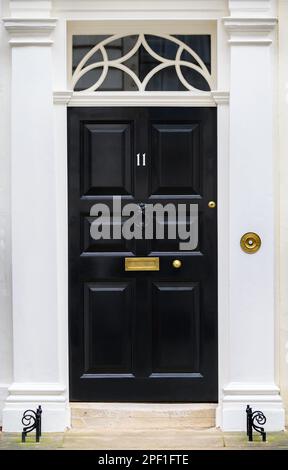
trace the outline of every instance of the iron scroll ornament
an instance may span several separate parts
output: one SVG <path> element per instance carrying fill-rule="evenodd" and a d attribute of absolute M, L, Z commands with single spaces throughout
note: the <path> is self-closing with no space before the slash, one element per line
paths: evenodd
<path fill-rule="evenodd" d="M 40 442 L 41 432 L 41 421 L 42 409 L 40 405 L 39 406 L 36 411 L 28 409 L 23 413 L 22 422 L 23 426 L 22 437 L 22 442 L 25 442 L 27 434 L 31 432 L 35 429 L 36 431 L 36 442 Z"/>
<path fill-rule="evenodd" d="M 254 413 L 252 409 L 248 404 L 246 410 L 247 420 L 247 434 L 249 441 L 253 441 L 253 429 L 260 434 L 261 434 L 263 443 L 264 442 L 266 442 L 266 433 L 263 426 L 264 426 L 266 422 L 266 418 L 262 411 L 254 411 Z"/>

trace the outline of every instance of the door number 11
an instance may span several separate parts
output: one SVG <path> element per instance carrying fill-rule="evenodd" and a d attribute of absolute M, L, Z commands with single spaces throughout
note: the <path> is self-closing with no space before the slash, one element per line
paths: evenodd
<path fill-rule="evenodd" d="M 142 156 L 142 165 L 141 164 L 140 153 L 138 153 L 137 156 L 137 166 L 142 166 L 146 166 L 146 153 L 143 153 Z"/>

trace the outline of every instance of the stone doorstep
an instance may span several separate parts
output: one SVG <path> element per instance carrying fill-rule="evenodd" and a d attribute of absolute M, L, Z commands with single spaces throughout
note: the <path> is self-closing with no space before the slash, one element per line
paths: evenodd
<path fill-rule="evenodd" d="M 129 430 L 131 427 L 136 430 L 143 429 L 164 429 L 168 428 L 173 429 L 185 428 L 202 429 L 215 427 L 216 404 L 177 404 L 111 403 L 71 403 L 72 425 L 72 429 L 79 429 L 84 431 L 86 429 L 105 429 L 112 430 L 114 429 Z"/>
<path fill-rule="evenodd" d="M 169 404 L 119 403 L 70 403 L 71 408 L 72 420 L 75 418 L 97 417 L 110 418 L 180 418 L 209 418 L 215 420 L 216 410 L 217 404 Z"/>
<path fill-rule="evenodd" d="M 84 431 L 86 429 L 131 429 L 159 429 L 168 428 L 172 429 L 181 428 L 189 428 L 198 429 L 215 427 L 215 422 L 216 404 L 184 404 L 180 403 L 172 404 L 167 404 L 125 403 L 71 403 L 72 425 L 72 429 L 80 429 Z"/>
<path fill-rule="evenodd" d="M 108 430 L 119 429 L 123 430 L 132 428 L 136 430 L 140 429 L 194 429 L 211 428 L 215 427 L 215 419 L 208 417 L 182 417 L 146 417 L 136 418 L 132 417 L 118 418 L 112 417 L 105 418 L 86 415 L 86 416 L 79 418 L 72 418 L 72 429 L 78 429 L 82 430 L 89 429 L 99 429 Z"/>

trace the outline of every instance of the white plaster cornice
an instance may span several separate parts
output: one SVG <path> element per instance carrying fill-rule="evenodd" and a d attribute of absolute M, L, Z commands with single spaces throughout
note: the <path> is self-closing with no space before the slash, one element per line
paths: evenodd
<path fill-rule="evenodd" d="M 256 396 L 256 397 L 260 395 L 268 397 L 273 400 L 274 400 L 276 396 L 279 400 L 280 399 L 279 395 L 280 391 L 278 386 L 272 383 L 246 383 L 244 384 L 236 382 L 232 382 L 223 387 L 223 392 L 225 401 L 235 401 L 239 400 L 239 397 L 244 396 Z"/>
<path fill-rule="evenodd" d="M 10 38 L 9 43 L 13 46 L 40 45 L 51 45 L 53 42 L 51 35 L 54 30 L 56 25 L 57 19 L 53 18 L 3 18 L 4 25 L 6 29 L 10 34 Z"/>
<path fill-rule="evenodd" d="M 217 106 L 218 105 L 225 104 L 229 104 L 230 95 L 229 91 L 223 91 L 217 90 L 213 91 L 212 89 L 211 94 Z"/>
<path fill-rule="evenodd" d="M 228 4 L 231 16 L 238 17 L 247 17 L 272 16 L 274 12 L 274 0 L 228 0 Z"/>
<path fill-rule="evenodd" d="M 223 11 L 227 10 L 226 1 L 224 0 L 173 0 L 96 0 L 54 0 L 53 5 L 55 10 L 60 11 L 107 11 L 117 12 L 126 11 L 133 12 L 137 11 L 146 12 L 148 11 L 153 12 L 157 11 L 161 12 L 166 11 L 193 11 L 209 11 Z"/>
<path fill-rule="evenodd" d="M 43 18 L 45 17 L 49 18 L 52 6 L 52 0 L 10 0 L 9 4 L 11 17 L 20 17 L 24 18 L 24 17 L 28 18 L 37 17 Z"/>
<path fill-rule="evenodd" d="M 111 92 L 83 93 L 75 93 L 65 90 L 63 91 L 54 91 L 53 96 L 54 104 L 65 104 L 69 106 L 119 106 L 123 105 L 138 106 L 191 106 L 216 106 L 217 102 L 214 96 L 214 92 L 206 92 L 193 94 L 189 92 L 147 92 L 143 93 L 131 92 L 123 92 L 119 93 Z"/>
<path fill-rule="evenodd" d="M 59 383 L 12 383 L 8 390 L 9 394 L 6 402 L 13 403 L 18 403 L 37 400 L 41 402 L 54 402 L 61 403 L 66 402 L 65 391 L 66 393 L 66 387 Z"/>
<path fill-rule="evenodd" d="M 248 45 L 252 44 L 257 45 L 270 45 L 272 42 L 271 33 L 275 28 L 277 24 L 277 18 L 246 18 L 224 17 L 223 22 L 225 27 L 230 36 L 228 43 L 235 45 Z"/>
<path fill-rule="evenodd" d="M 63 90 L 65 91 L 54 91 L 53 94 L 53 100 L 54 104 L 60 104 L 67 105 L 69 102 L 73 94 L 73 91 L 67 90 Z"/>
<path fill-rule="evenodd" d="M 65 90 L 61 91 L 54 91 L 53 96 L 53 100 L 54 104 L 73 106 L 93 106 L 97 105 L 106 106 L 118 106 L 124 103 L 133 106 L 140 106 L 144 104 L 152 106 L 165 105 L 177 106 L 181 103 L 181 106 L 213 106 L 229 103 L 229 91 L 215 90 L 209 93 L 197 94 L 191 94 L 188 92 L 168 93 L 170 92 L 151 93 L 147 92 L 143 94 L 138 94 L 137 92 L 127 93 L 100 92 L 87 94 L 81 93 L 74 93 L 70 90 Z"/>

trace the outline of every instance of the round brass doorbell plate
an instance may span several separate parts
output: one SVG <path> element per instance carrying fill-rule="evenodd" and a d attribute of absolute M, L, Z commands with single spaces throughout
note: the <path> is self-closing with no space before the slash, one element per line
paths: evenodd
<path fill-rule="evenodd" d="M 261 246 L 261 240 L 260 236 L 256 233 L 252 232 L 247 232 L 242 236 L 240 241 L 240 245 L 242 249 L 245 253 L 253 254 L 259 250 Z"/>
<path fill-rule="evenodd" d="M 214 201 L 209 201 L 208 205 L 209 209 L 210 207 L 211 209 L 216 207 L 216 202 Z"/>

